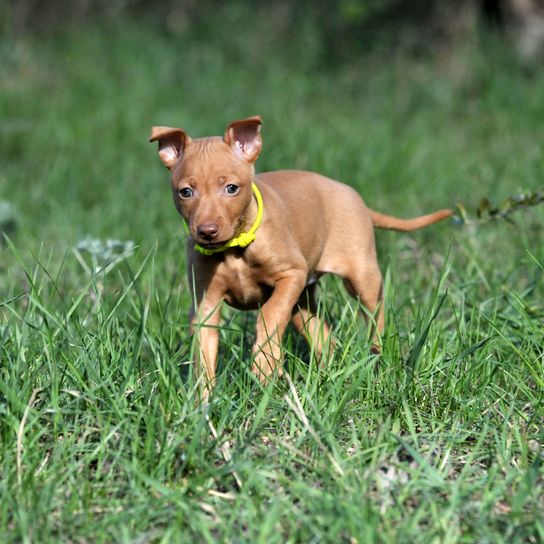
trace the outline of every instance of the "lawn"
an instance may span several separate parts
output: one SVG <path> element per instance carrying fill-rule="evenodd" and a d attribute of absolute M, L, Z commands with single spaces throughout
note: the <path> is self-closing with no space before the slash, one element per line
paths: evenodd
<path fill-rule="evenodd" d="M 254 315 L 226 310 L 222 330 L 218 383 L 207 412 L 195 405 L 186 319 L 190 291 L 185 279 L 183 230 L 171 201 L 168 176 L 147 139 L 151 125 L 182 126 L 193 136 L 222 134 L 230 120 L 261 113 L 264 144 L 257 170 L 293 168 L 314 170 L 354 186 L 375 210 L 407 217 L 462 203 L 473 220 L 481 198 L 498 204 L 510 196 L 542 190 L 544 165 L 544 71 L 525 71 L 507 45 L 484 33 L 449 50 L 414 57 L 400 51 L 380 50 L 347 62 L 325 63 L 310 27 L 287 43 L 276 43 L 271 20 L 254 29 L 240 12 L 224 10 L 208 24 L 173 32 L 148 24 L 91 24 L 40 35 L 4 35 L 0 46 L 0 220 L 7 235 L 0 246 L 0 533 L 2 542 L 493 542 L 538 542 L 544 540 L 544 359 L 543 208 L 525 208 L 506 220 L 460 226 L 449 221 L 412 234 L 377 233 L 381 268 L 386 278 L 387 325 L 382 356 L 371 355 L 361 311 L 333 277 L 321 284 L 321 311 L 334 325 L 337 347 L 325 370 L 317 369 L 311 352 L 292 330 L 285 339 L 286 377 L 263 389 L 249 373 Z"/>

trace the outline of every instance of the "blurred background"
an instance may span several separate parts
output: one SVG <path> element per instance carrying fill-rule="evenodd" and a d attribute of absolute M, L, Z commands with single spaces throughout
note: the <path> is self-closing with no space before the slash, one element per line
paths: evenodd
<path fill-rule="evenodd" d="M 335 62 L 348 59 L 367 52 L 369 48 L 387 45 L 408 47 L 421 53 L 433 46 L 445 47 L 473 32 L 480 20 L 506 33 L 525 60 L 531 62 L 542 56 L 544 40 L 544 3 L 540 0 L 398 0 L 333 0 L 329 2 L 305 0 L 294 2 L 283 0 L 271 0 L 264 5 L 246 0 L 223 1 L 217 0 L 171 0 L 158 3 L 147 0 L 52 0 L 46 3 L 38 0 L 18 0 L 4 3 L 2 10 L 4 31 L 18 35 L 35 32 L 45 32 L 68 25 L 80 26 L 99 20 L 106 22 L 138 21 L 144 24 L 160 25 L 167 32 L 182 34 L 190 27 L 211 25 L 219 12 L 228 17 L 224 22 L 248 23 L 251 18 L 255 26 L 263 25 L 274 30 L 276 39 L 293 39 L 293 33 L 311 33 L 319 43 L 308 43 L 316 49 L 313 54 L 321 61 Z"/>
<path fill-rule="evenodd" d="M 263 115 L 264 148 L 256 169 L 300 168 L 316 171 L 355 186 L 371 207 L 404 217 L 462 203 L 469 209 L 485 198 L 498 202 L 512 194 L 535 191 L 542 186 L 544 120 L 544 2 L 537 0 L 409 0 L 251 1 L 185 0 L 154 2 L 143 0 L 49 0 L 19 0 L 0 3 L 0 227 L 19 248 L 36 252 L 44 245 L 60 255 L 87 238 L 129 240 L 148 248 L 156 244 L 167 251 L 180 248 L 180 222 L 171 203 L 167 174 L 147 140 L 151 125 L 183 126 L 191 136 L 221 134 L 231 120 L 255 114 Z M 530 244 L 542 232 L 536 212 L 522 220 L 524 228 L 514 234 Z M 425 231 L 418 240 L 443 236 L 436 249 L 443 254 L 452 234 L 451 225 Z M 513 233 L 500 225 L 482 233 L 486 245 Z M 404 242 L 380 233 L 382 248 Z M 5 245 L 1 248 L 4 272 L 10 259 Z"/>

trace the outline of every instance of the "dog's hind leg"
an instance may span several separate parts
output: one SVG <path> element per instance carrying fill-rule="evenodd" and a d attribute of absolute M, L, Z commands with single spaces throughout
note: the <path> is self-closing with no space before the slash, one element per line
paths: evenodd
<path fill-rule="evenodd" d="M 292 322 L 299 333 L 303 335 L 314 350 L 317 357 L 320 362 L 321 367 L 324 363 L 335 345 L 330 338 L 330 328 L 326 321 L 320 318 L 318 314 L 318 306 L 316 300 L 316 291 L 317 283 L 313 283 L 305 287 L 301 295 L 297 304 L 293 309 Z"/>
<path fill-rule="evenodd" d="M 349 293 L 361 301 L 368 311 L 367 321 L 371 325 L 372 343 L 372 351 L 378 354 L 381 350 L 381 337 L 384 327 L 384 316 L 382 296 L 382 278 L 381 273 L 377 264 L 370 264 L 353 271 L 344 277 L 344 283 Z"/>

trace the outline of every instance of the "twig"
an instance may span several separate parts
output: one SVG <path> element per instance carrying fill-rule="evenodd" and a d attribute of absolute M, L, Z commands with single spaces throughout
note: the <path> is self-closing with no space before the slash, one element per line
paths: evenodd
<path fill-rule="evenodd" d="M 232 461 L 232 457 L 230 449 L 230 445 L 228 441 L 226 441 L 220 445 L 220 450 L 223 457 L 226 462 L 229 463 Z M 205 416 L 212 435 L 215 440 L 218 440 L 218 434 L 216 429 L 207 412 Z M 235 481 L 239 490 L 243 489 L 242 488 L 242 481 L 236 471 L 232 470 L 232 474 Z"/>
<path fill-rule="evenodd" d="M 544 191 L 538 191 L 531 193 L 522 193 L 509 197 L 498 206 L 494 205 L 486 198 L 482 199 L 475 211 L 476 218 L 470 218 L 463 203 L 457 203 L 457 213 L 454 217 L 454 221 L 458 224 L 463 225 L 474 225 L 504 219 L 510 222 L 512 221 L 509 216 L 518 211 L 544 203 Z"/>
<path fill-rule="evenodd" d="M 289 385 L 294 401 L 294 403 L 286 394 L 285 399 L 287 403 L 297 416 L 303 425 L 316 442 L 321 449 L 328 458 L 336 472 L 341 476 L 344 476 L 344 471 L 329 450 L 322 441 L 319 436 L 310 424 L 299 399 L 297 393 L 295 386 L 289 374 L 285 371 L 284 375 Z"/>
<path fill-rule="evenodd" d="M 17 431 L 16 459 L 17 473 L 17 478 L 19 489 L 22 485 L 22 464 L 23 444 L 24 430 L 29 413 L 35 402 L 38 394 L 42 391 L 42 388 L 35 388 L 32 392 L 29 400 L 24 412 Z"/>

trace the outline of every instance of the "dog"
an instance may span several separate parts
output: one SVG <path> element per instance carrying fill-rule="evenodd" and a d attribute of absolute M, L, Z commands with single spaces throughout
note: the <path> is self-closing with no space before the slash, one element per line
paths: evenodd
<path fill-rule="evenodd" d="M 184 220 L 189 240 L 187 247 L 188 282 L 194 295 L 189 318 L 197 344 L 195 370 L 202 385 L 202 397 L 206 401 L 215 382 L 221 305 L 223 301 L 240 310 L 259 309 L 256 325 L 253 372 L 265 383 L 272 374 L 282 375 L 282 336 L 289 322 L 312 344 L 318 356 L 328 344 L 330 328 L 317 314 L 316 285 L 320 276 L 328 272 L 342 277 L 348 292 L 366 307 L 372 319 L 373 350 L 379 353 L 384 321 L 382 301 L 382 278 L 376 255 L 374 227 L 409 232 L 452 216 L 452 210 L 446 209 L 408 220 L 388 216 L 369 209 L 356 191 L 349 186 L 315 173 L 294 170 L 276 171 L 256 175 L 254 165 L 262 149 L 261 116 L 254 116 L 232 122 L 226 129 L 224 136 L 193 139 L 182 129 L 159 126 L 152 128 L 150 142 L 157 141 L 159 158 L 170 171 L 174 204 Z"/>

